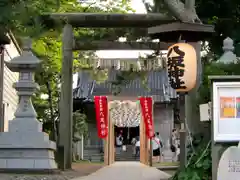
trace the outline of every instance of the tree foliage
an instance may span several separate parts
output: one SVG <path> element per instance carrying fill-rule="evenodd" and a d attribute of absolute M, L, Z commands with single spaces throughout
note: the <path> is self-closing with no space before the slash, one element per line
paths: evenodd
<path fill-rule="evenodd" d="M 62 35 L 61 32 L 63 27 L 59 26 L 52 29 L 41 24 L 39 18 L 42 13 L 63 12 L 119 12 L 124 13 L 131 10 L 128 0 L 120 0 L 108 2 L 100 1 L 91 4 L 81 3 L 77 0 L 59 0 L 55 1 L 47 0 L 37 0 L 33 1 L 29 0 L 2 0 L 0 3 L 0 22 L 3 27 L 5 27 L 6 32 L 11 30 L 21 45 L 20 37 L 25 36 L 31 37 L 33 40 L 33 52 L 42 61 L 40 69 L 36 72 L 35 77 L 36 82 L 40 85 L 40 91 L 35 94 L 33 101 L 35 107 L 38 114 L 38 118 L 44 123 L 43 129 L 47 132 L 52 132 L 52 139 L 56 139 L 56 129 L 55 122 L 58 118 L 59 114 L 58 111 L 58 107 L 60 91 L 60 85 L 61 81 L 60 77 L 61 67 L 61 39 Z M 115 30 L 111 28 L 105 29 L 96 29 L 98 28 L 90 29 L 83 28 L 79 29 L 74 29 L 74 34 L 83 40 L 98 40 L 103 38 L 115 40 L 120 36 L 124 34 L 123 30 Z M 83 59 L 94 57 L 94 52 L 74 52 L 74 72 L 78 71 L 81 69 L 88 69 L 91 76 L 93 78 L 98 82 L 104 81 L 107 77 L 106 72 L 104 71 L 93 70 L 91 66 L 81 63 Z"/>
<path fill-rule="evenodd" d="M 193 139 L 193 147 L 188 153 L 188 162 L 185 169 L 184 170 L 180 170 L 173 176 L 172 180 L 207 180 L 211 179 L 211 141 L 205 141 L 203 134 L 196 134 Z"/>
<path fill-rule="evenodd" d="M 88 132 L 87 119 L 86 115 L 82 113 L 79 112 L 81 111 L 77 111 L 73 113 L 73 141 L 75 142 L 79 140 L 79 137 L 82 137 L 87 138 Z"/>
<path fill-rule="evenodd" d="M 222 48 L 221 48 L 223 40 L 227 37 L 231 37 L 236 43 L 236 52 L 238 56 L 240 52 L 239 53 L 240 48 L 238 44 L 240 37 L 238 32 L 240 31 L 239 16 L 240 18 L 240 10 L 239 1 L 235 0 L 228 0 L 230 1 L 222 0 L 218 0 L 217 2 L 213 0 L 196 0 L 196 9 L 199 16 L 203 21 L 205 23 L 211 24 L 215 25 L 215 32 L 213 36 L 207 41 L 209 41 L 210 51 L 218 56 L 222 54 Z"/>
<path fill-rule="evenodd" d="M 208 77 L 210 76 L 217 75 L 240 75 L 240 71 L 239 70 L 240 66 L 240 62 L 239 62 L 235 64 L 234 63 L 228 64 L 218 64 L 214 62 L 213 62 L 206 64 L 203 71 L 203 79 L 202 84 L 199 90 L 200 95 L 199 98 L 199 102 L 200 104 L 207 103 L 211 101 L 211 97 L 210 93 L 211 87 L 210 81 Z"/>

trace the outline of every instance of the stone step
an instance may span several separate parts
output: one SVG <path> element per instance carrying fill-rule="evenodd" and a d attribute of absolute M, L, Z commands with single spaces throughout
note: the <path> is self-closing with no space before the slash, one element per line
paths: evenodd
<path fill-rule="evenodd" d="M 104 160 L 104 155 L 102 154 L 90 154 L 92 155 L 88 155 L 84 156 L 84 160 L 87 160 L 93 162 L 103 162 Z"/>
<path fill-rule="evenodd" d="M 100 149 L 96 147 L 85 147 L 84 149 L 83 156 L 84 160 L 87 160 L 93 162 L 102 162 L 104 159 L 104 153 L 100 153 Z"/>
<path fill-rule="evenodd" d="M 95 147 L 87 147 L 83 149 L 85 150 L 84 151 L 83 155 L 85 160 L 90 160 L 88 161 L 96 162 L 103 161 L 104 157 L 104 153 L 100 153 L 100 149 Z M 139 161 L 139 158 L 137 158 L 132 154 L 132 150 L 131 146 L 127 146 L 127 151 L 123 152 L 123 150 L 120 154 L 116 154 L 115 157 L 116 161 Z"/>
<path fill-rule="evenodd" d="M 104 153 L 96 152 L 88 153 L 90 152 L 86 152 L 82 154 L 84 155 L 82 156 L 89 156 L 96 155 L 100 155 Z"/>
<path fill-rule="evenodd" d="M 115 161 L 138 161 L 141 159 L 138 157 L 134 158 L 136 157 L 128 158 L 122 157 L 118 158 L 120 157 L 115 157 Z"/>

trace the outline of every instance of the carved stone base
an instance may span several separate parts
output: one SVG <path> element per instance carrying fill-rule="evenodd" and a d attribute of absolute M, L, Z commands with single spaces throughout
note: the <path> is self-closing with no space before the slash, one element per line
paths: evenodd
<path fill-rule="evenodd" d="M 49 140 L 49 136 L 45 133 L 40 131 L 41 122 L 33 120 L 31 121 L 27 119 L 25 120 L 12 120 L 9 124 L 9 132 L 4 132 L 0 133 L 0 170 L 7 169 L 18 169 L 18 171 L 22 169 L 24 170 L 28 169 L 29 170 L 53 170 L 58 169 L 54 157 L 54 152 L 56 149 L 56 144 Z M 24 128 L 27 131 L 23 131 Z M 23 127 L 25 124 L 25 128 Z M 35 131 L 32 130 L 35 129 Z"/>
<path fill-rule="evenodd" d="M 0 158 L 0 169 L 16 169 L 21 170 L 19 169 L 39 170 L 52 170 L 57 169 L 57 167 L 55 161 L 53 156 L 52 158 L 53 151 L 45 149 L 18 149 L 1 149 L 0 152 L 1 153 Z"/>

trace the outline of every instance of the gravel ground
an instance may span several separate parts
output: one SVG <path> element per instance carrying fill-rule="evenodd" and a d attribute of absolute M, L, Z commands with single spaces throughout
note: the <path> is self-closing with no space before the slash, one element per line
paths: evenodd
<path fill-rule="evenodd" d="M 1 174 L 0 177 L 1 180 L 67 180 L 73 178 L 75 177 L 71 177 L 60 175 L 17 175 Z"/>
<path fill-rule="evenodd" d="M 98 164 L 84 163 L 75 163 L 77 164 L 73 164 L 73 170 L 70 170 L 62 172 L 59 174 L 43 174 L 39 175 L 33 174 L 25 175 L 27 174 L 8 174 L 0 173 L 0 180 L 67 180 L 88 175 L 94 172 L 102 167 L 103 165 Z"/>

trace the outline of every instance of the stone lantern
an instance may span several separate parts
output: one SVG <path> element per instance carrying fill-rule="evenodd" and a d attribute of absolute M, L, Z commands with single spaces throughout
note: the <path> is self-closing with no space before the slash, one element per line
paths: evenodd
<path fill-rule="evenodd" d="M 217 62 L 218 63 L 229 64 L 233 63 L 237 63 L 237 57 L 235 53 L 234 55 L 234 43 L 232 39 L 228 37 L 226 39 L 225 38 L 223 42 L 223 46 L 222 48 L 224 52 L 222 56 L 221 56 Z"/>
<path fill-rule="evenodd" d="M 19 103 L 17 109 L 15 113 L 15 118 L 11 121 L 9 121 L 9 131 L 0 133 L 0 169 L 13 170 L 13 169 L 22 170 L 34 171 L 39 170 L 53 170 L 57 168 L 54 157 L 54 152 L 56 149 L 56 144 L 49 140 L 48 134 L 42 132 L 42 123 L 37 120 L 37 115 L 35 110 L 32 104 L 31 97 L 34 93 L 39 87 L 37 83 L 34 82 L 34 72 L 39 65 L 40 61 L 31 51 L 31 42 L 29 39 L 25 39 L 24 42 L 23 53 L 18 57 L 12 59 L 11 61 L 5 62 L 7 67 L 14 72 L 19 72 L 19 81 L 13 84 L 13 86 L 18 93 L 19 99 Z"/>

